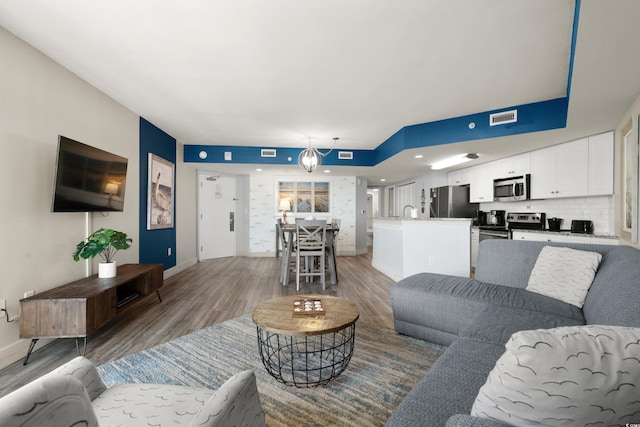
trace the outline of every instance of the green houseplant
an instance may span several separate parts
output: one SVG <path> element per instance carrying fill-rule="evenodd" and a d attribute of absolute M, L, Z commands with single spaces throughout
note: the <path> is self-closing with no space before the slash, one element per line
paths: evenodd
<path fill-rule="evenodd" d="M 115 277 L 117 268 L 116 262 L 112 259 L 118 251 L 128 249 L 131 245 L 132 239 L 127 237 L 126 233 L 110 229 L 101 228 L 93 233 L 85 240 L 79 242 L 73 255 L 73 260 L 88 259 L 100 255 L 105 262 L 99 263 L 99 278 Z"/>

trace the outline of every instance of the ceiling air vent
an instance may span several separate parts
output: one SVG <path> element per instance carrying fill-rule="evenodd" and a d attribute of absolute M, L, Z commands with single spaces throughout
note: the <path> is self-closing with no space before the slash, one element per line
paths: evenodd
<path fill-rule="evenodd" d="M 498 113 L 490 114 L 490 126 L 500 125 L 517 122 L 517 110 L 507 111 Z"/>
<path fill-rule="evenodd" d="M 261 157 L 276 157 L 276 150 L 274 149 L 261 149 Z"/>
<path fill-rule="evenodd" d="M 338 159 L 345 160 L 352 160 L 353 158 L 353 152 L 339 151 L 338 154 Z"/>

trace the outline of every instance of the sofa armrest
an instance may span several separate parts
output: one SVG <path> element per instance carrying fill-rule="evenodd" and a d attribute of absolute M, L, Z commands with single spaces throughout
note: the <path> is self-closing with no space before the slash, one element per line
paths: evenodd
<path fill-rule="evenodd" d="M 92 401 L 102 393 L 107 388 L 100 376 L 94 364 L 89 359 L 79 356 L 74 359 L 49 373 L 41 378 L 50 377 L 55 375 L 62 376 L 70 376 L 80 381 L 84 387 L 91 401 Z"/>
<path fill-rule="evenodd" d="M 226 381 L 207 402 L 196 418 L 191 422 L 190 426 L 220 427 L 232 425 L 237 426 L 248 426 L 263 427 L 265 423 L 265 415 L 259 399 L 255 375 L 252 370 L 246 370 L 233 376 Z"/>
<path fill-rule="evenodd" d="M 464 414 L 457 414 L 450 417 L 447 421 L 444 427 L 506 427 L 506 425 L 499 422 L 493 420 L 476 417 L 470 415 Z"/>
<path fill-rule="evenodd" d="M 43 426 L 64 427 L 80 425 L 85 426 L 97 427 L 98 423 L 89 398 L 81 382 L 72 376 L 46 375 L 41 377 L 0 399 L 0 425 L 4 427 L 39 427 Z"/>

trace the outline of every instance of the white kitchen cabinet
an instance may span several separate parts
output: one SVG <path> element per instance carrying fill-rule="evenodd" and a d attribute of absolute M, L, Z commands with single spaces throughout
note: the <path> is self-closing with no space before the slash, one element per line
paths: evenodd
<path fill-rule="evenodd" d="M 453 186 L 458 185 L 465 185 L 470 184 L 471 180 L 469 167 L 455 171 L 449 172 L 448 175 L 448 184 Z"/>
<path fill-rule="evenodd" d="M 471 232 L 471 266 L 474 270 L 477 264 L 477 259 L 479 243 L 479 228 L 477 227 L 472 227 Z"/>
<path fill-rule="evenodd" d="M 510 157 L 495 161 L 493 167 L 494 171 L 494 179 L 500 179 L 526 175 L 530 173 L 531 167 L 531 153 L 526 153 Z"/>
<path fill-rule="evenodd" d="M 531 152 L 531 199 L 542 199 L 584 196 L 588 195 L 588 169 L 589 149 L 588 138 L 583 138 L 578 140 Z"/>
<path fill-rule="evenodd" d="M 512 240 L 539 241 L 573 243 L 593 244 L 618 245 L 618 239 L 614 238 L 591 236 L 584 236 L 573 234 L 546 232 L 538 232 L 516 231 L 512 231 Z"/>
<path fill-rule="evenodd" d="M 588 150 L 589 154 L 588 167 L 588 193 L 590 196 L 603 195 L 609 195 L 613 194 L 614 177 L 614 132 L 609 132 L 588 137 Z"/>
<path fill-rule="evenodd" d="M 470 203 L 482 203 L 493 202 L 493 184 L 494 174 L 493 163 L 487 163 L 470 168 L 470 177 L 471 181 L 470 190 Z"/>

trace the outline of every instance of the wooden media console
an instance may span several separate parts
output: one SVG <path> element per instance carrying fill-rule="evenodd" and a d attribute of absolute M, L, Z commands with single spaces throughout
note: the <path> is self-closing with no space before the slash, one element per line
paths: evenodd
<path fill-rule="evenodd" d="M 96 330 L 135 306 L 147 296 L 155 292 L 161 303 L 160 290 L 163 284 L 163 264 L 126 264 L 118 267 L 117 276 L 113 278 L 99 278 L 95 275 L 60 286 L 20 300 L 20 338 L 32 339 L 31 343 L 23 364 L 26 365 L 36 343 L 39 338 L 75 338 L 79 353 L 83 356 L 86 349 L 86 337 Z M 84 350 L 80 351 L 79 338 L 84 338 Z"/>

